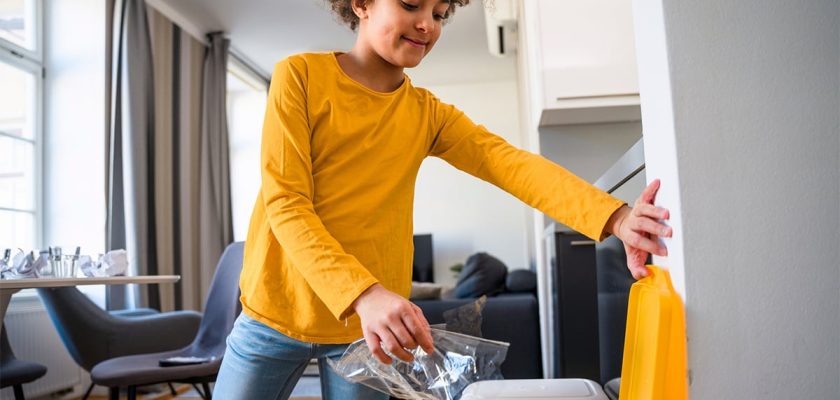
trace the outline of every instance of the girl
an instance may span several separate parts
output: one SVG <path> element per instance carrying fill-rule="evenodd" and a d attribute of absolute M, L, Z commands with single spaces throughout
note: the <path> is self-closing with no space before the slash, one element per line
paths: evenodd
<path fill-rule="evenodd" d="M 359 34 L 353 48 L 345 53 L 299 54 L 279 62 L 274 69 L 265 118 L 261 153 L 262 185 L 253 212 L 246 243 L 241 285 L 243 311 L 228 339 L 228 345 L 213 395 L 221 399 L 286 399 L 311 358 L 318 358 L 325 399 L 384 399 L 388 396 L 338 378 L 323 359 L 340 357 L 347 344 L 363 336 L 372 354 L 385 364 L 392 361 L 383 349 L 408 362 L 413 358 L 405 349 L 423 348 L 427 352 L 433 351 L 429 325 L 420 310 L 406 299 L 410 291 L 412 264 L 412 217 L 415 177 L 425 156 L 438 156 L 457 168 L 492 183 L 587 236 L 600 240 L 613 233 L 626 244 L 630 269 L 636 279 L 647 274 L 643 264 L 648 252 L 664 256 L 667 250 L 649 236 L 671 236 L 671 230 L 655 220 L 668 218 L 668 210 L 652 206 L 659 181 L 652 182 L 632 209 L 542 157 L 516 149 L 428 91 L 413 86 L 403 69 L 417 66 L 438 41 L 444 19 L 470 0 L 331 0 L 333 10 Z"/>

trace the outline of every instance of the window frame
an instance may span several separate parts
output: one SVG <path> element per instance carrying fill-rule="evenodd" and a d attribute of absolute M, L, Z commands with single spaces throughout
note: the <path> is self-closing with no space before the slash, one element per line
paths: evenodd
<path fill-rule="evenodd" d="M 30 50 L 17 44 L 11 42 L 5 39 L 0 38 L 0 48 L 18 56 L 34 61 L 39 64 L 43 64 L 44 44 L 44 13 L 43 0 L 33 0 L 35 8 L 35 19 L 34 23 L 36 24 L 34 31 L 35 36 L 35 50 Z"/>
<path fill-rule="evenodd" d="M 0 132 L 1 136 L 28 143 L 34 146 L 33 196 L 34 209 L 30 210 L 6 207 L 0 207 L 0 210 L 12 212 L 28 213 L 34 216 L 34 248 L 41 248 L 44 242 L 44 190 L 43 186 L 44 178 L 44 137 L 43 130 L 44 112 L 43 101 L 45 72 L 43 60 L 44 38 L 45 29 L 43 25 L 44 13 L 42 0 L 33 0 L 35 4 L 35 22 L 36 26 L 34 30 L 36 47 L 35 51 L 29 50 L 7 40 L 0 38 L 0 61 L 12 67 L 34 76 L 34 119 L 33 124 L 34 130 L 32 138 L 24 138 Z M 24 249 L 28 251 L 33 249 Z"/>

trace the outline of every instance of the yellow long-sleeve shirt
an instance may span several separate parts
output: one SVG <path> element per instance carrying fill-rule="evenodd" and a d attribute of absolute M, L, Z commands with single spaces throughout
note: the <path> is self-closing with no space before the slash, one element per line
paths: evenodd
<path fill-rule="evenodd" d="M 407 76 L 401 87 L 390 93 L 375 92 L 346 76 L 333 53 L 295 55 L 277 63 L 272 77 L 264 125 L 261 154 L 262 183 L 249 226 L 241 282 L 243 309 L 248 315 L 295 339 L 318 343 L 348 343 L 363 336 L 358 318 L 349 306 L 365 290 L 376 283 L 407 298 L 410 290 L 412 267 L 413 204 L 415 180 L 422 160 L 429 155 L 440 157 L 457 168 L 493 184 L 593 239 L 603 239 L 606 220 L 623 204 L 543 157 L 517 149 L 472 121 L 453 106 L 441 102 L 428 91 L 413 86 Z"/>

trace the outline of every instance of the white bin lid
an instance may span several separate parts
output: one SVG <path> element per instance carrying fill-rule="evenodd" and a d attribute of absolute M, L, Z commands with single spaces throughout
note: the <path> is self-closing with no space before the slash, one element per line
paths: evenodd
<path fill-rule="evenodd" d="M 552 399 L 575 400 L 609 400 L 598 384 L 592 381 L 584 379 L 527 379 L 525 380 L 500 380 L 476 382 L 468 386 L 463 393 L 461 400 L 509 399 L 514 400 L 539 400 Z"/>

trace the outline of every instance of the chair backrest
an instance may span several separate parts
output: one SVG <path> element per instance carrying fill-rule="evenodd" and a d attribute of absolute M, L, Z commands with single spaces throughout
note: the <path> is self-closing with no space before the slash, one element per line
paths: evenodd
<path fill-rule="evenodd" d="M 243 262 L 244 242 L 236 242 L 227 246 L 218 263 L 214 277 L 205 303 L 204 314 L 196 338 L 190 346 L 189 353 L 193 355 L 206 357 L 213 356 L 220 357 L 224 354 L 226 346 L 225 340 L 231 331 L 234 323 L 241 310 L 239 280 Z"/>
<path fill-rule="evenodd" d="M 96 364 L 112 356 L 108 351 L 107 343 L 102 343 L 102 337 L 97 337 L 91 332 L 111 332 L 116 319 L 97 305 L 75 287 L 62 287 L 58 288 L 38 288 L 39 296 L 44 304 L 49 316 L 57 330 L 61 339 L 74 361 L 80 366 L 88 371 Z"/>

